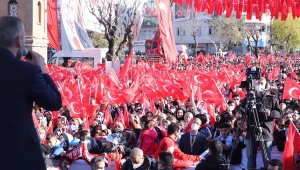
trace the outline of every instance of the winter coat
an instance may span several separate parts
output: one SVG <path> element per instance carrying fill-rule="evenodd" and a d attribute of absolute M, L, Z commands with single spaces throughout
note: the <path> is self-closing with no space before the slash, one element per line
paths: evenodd
<path fill-rule="evenodd" d="M 128 158 L 124 163 L 122 166 L 122 170 L 157 170 L 158 168 L 157 162 L 155 161 L 153 157 L 144 155 L 144 161 L 142 165 L 136 169 L 133 169 L 133 165 L 130 159 Z"/>
<path fill-rule="evenodd" d="M 147 155 L 153 155 L 155 152 L 155 141 L 157 137 L 157 134 L 154 128 L 153 128 L 146 130 L 142 131 L 140 138 L 140 148 L 146 156 Z"/>
<path fill-rule="evenodd" d="M 256 102 L 256 106 L 257 114 L 259 119 L 260 125 L 262 128 L 262 135 L 264 140 L 267 141 L 273 141 L 273 134 L 272 129 L 273 119 L 281 118 L 282 117 L 282 113 L 279 107 L 279 100 L 274 97 L 270 95 L 266 94 L 265 94 L 261 97 L 257 97 Z M 250 133 L 251 129 L 250 126 L 255 124 L 254 114 L 251 114 L 247 113 L 248 116 L 247 121 L 247 132 L 246 139 L 250 139 L 250 134 L 255 135 L 255 133 Z M 261 108 L 268 109 L 271 111 L 270 116 L 266 117 L 266 113 L 262 113 L 259 111 L 263 109 Z M 243 100 L 242 104 L 242 108 L 246 108 L 246 100 Z"/>
<path fill-rule="evenodd" d="M 221 156 L 213 155 L 209 155 L 206 159 L 202 161 L 196 166 L 195 170 L 220 170 L 220 165 L 222 164 L 226 164 L 226 160 Z"/>

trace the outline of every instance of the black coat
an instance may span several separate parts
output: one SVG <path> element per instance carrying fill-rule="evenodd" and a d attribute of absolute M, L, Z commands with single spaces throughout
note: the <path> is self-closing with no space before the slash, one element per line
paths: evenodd
<path fill-rule="evenodd" d="M 206 159 L 201 161 L 196 167 L 195 170 L 220 170 L 220 165 L 222 164 L 226 164 L 226 160 L 221 156 L 213 155 L 209 155 Z"/>
<path fill-rule="evenodd" d="M 138 168 L 137 169 L 133 169 L 132 163 L 130 159 L 128 158 L 124 163 L 122 166 L 122 170 L 156 170 L 158 169 L 158 165 L 156 161 L 155 161 L 153 157 L 144 155 L 144 161 L 142 165 Z"/>
<path fill-rule="evenodd" d="M 281 118 L 282 117 L 282 113 L 279 107 L 279 100 L 274 97 L 270 95 L 266 94 L 265 94 L 261 97 L 257 97 L 256 102 L 256 106 L 257 114 L 259 119 L 260 125 L 262 128 L 262 135 L 264 140 L 267 141 L 273 141 L 272 127 L 273 119 Z M 250 139 L 250 126 L 255 124 L 254 114 L 249 113 L 250 108 L 249 110 L 248 108 L 247 117 L 247 132 L 246 139 Z M 271 112 L 270 116 L 266 117 L 265 113 L 260 112 L 263 108 L 265 109 L 269 109 Z M 247 108 L 246 105 L 246 99 L 244 99 L 242 103 L 242 108 Z"/>
<path fill-rule="evenodd" d="M 35 101 L 37 105 L 49 111 L 58 110 L 62 107 L 62 103 L 60 94 L 54 82 L 48 74 L 41 74 L 41 70 L 40 67 L 20 60 L 15 57 L 13 53 L 4 48 L 0 48 L 0 109 L 0 130 L 3 136 L 0 140 L 0 165 L 1 169 L 9 169 L 13 170 L 18 169 L 31 169 L 42 170 L 46 169 L 45 163 L 43 158 L 39 140 L 33 121 L 32 117 L 33 101 Z"/>

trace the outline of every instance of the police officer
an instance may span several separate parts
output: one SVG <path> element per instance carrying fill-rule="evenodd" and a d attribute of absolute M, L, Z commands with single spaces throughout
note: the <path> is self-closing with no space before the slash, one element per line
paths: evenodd
<path fill-rule="evenodd" d="M 273 141 L 272 128 L 273 119 L 280 118 L 282 117 L 282 113 L 279 107 L 279 101 L 275 97 L 271 95 L 267 92 L 268 88 L 267 81 L 264 77 L 260 77 L 262 78 L 258 79 L 255 88 L 255 97 L 254 104 L 252 104 L 256 106 L 256 109 L 250 109 L 255 107 L 248 108 L 250 104 L 251 106 L 251 102 L 249 102 L 249 98 L 243 100 L 242 104 L 242 108 L 248 107 L 247 112 L 247 132 L 246 139 L 248 163 L 248 169 L 256 168 L 256 162 L 257 148 L 259 143 L 262 152 L 262 156 L 264 163 L 264 167 L 267 168 L 267 163 L 265 159 L 267 157 L 271 161 L 272 141 Z M 262 132 L 260 140 L 261 138 L 264 141 L 258 142 L 258 139 L 259 136 L 257 132 L 257 127 L 261 127 Z M 262 144 L 266 147 L 266 153 L 264 152 L 264 148 Z M 257 114 L 258 121 L 256 121 L 255 117 Z"/>

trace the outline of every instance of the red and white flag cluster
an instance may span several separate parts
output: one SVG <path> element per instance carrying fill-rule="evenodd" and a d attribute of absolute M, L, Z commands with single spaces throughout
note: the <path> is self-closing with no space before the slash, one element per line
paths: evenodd
<path fill-rule="evenodd" d="M 257 19 L 261 19 L 263 13 L 270 13 L 271 17 L 276 19 L 280 17 L 282 20 L 286 20 L 288 13 L 292 13 L 293 18 L 297 18 L 300 17 L 300 0 L 194 0 L 196 1 L 188 0 L 174 0 L 173 2 L 178 4 L 182 6 L 183 5 L 187 5 L 185 6 L 191 7 L 194 1 L 194 8 L 199 12 L 206 12 L 209 14 L 213 14 L 213 12 L 216 12 L 216 15 L 219 16 L 223 15 L 224 12 L 226 12 L 226 17 L 229 18 L 234 11 L 237 19 L 241 18 L 243 12 L 246 12 L 246 18 L 251 19 L 254 12 Z"/>

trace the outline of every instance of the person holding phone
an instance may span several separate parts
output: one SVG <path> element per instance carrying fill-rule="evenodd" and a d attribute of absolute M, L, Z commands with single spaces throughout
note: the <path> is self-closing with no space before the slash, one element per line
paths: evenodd
<path fill-rule="evenodd" d="M 0 102 L 0 130 L 5 137 L 0 139 L 0 165 L 1 169 L 28 169 L 45 170 L 46 168 L 41 149 L 39 140 L 33 121 L 32 117 L 33 101 L 39 106 L 49 111 L 59 110 L 62 106 L 61 96 L 55 84 L 44 68 L 44 58 L 36 52 L 30 51 L 33 60 L 28 59 L 26 63 L 20 59 L 23 54 L 25 43 L 25 32 L 23 24 L 19 18 L 11 16 L 0 16 Z M 22 142 L 19 142 L 21 138 Z"/>

